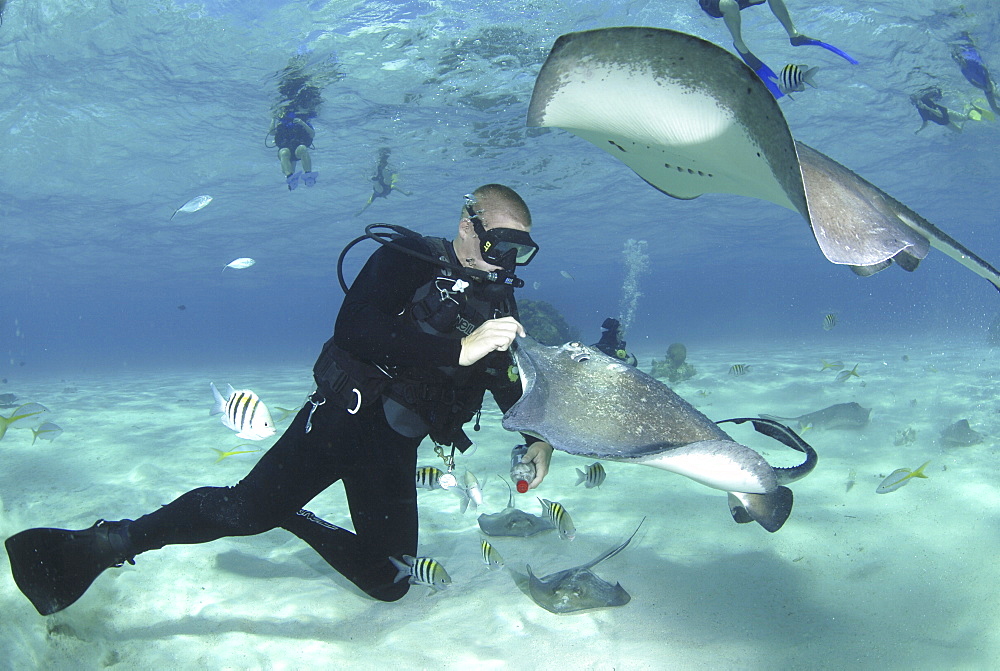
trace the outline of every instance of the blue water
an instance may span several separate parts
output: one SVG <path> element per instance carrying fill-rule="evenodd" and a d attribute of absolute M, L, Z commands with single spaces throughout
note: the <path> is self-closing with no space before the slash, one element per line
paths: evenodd
<path fill-rule="evenodd" d="M 650 270 L 639 276 L 636 314 L 626 337 L 648 354 L 674 340 L 748 353 L 799 343 L 850 343 L 877 358 L 880 346 L 917 341 L 940 349 L 986 342 L 1000 302 L 993 286 L 934 250 L 912 274 L 894 267 L 867 279 L 826 261 L 800 216 L 770 203 L 716 194 L 681 202 L 657 192 L 606 153 L 561 130 L 526 129 L 524 119 L 536 74 L 556 37 L 567 32 L 608 26 L 649 25 L 685 31 L 729 47 L 729 33 L 691 0 L 618 2 L 562 0 L 375 2 L 328 1 L 8 0 L 0 35 L 0 376 L 13 391 L 21 380 L 83 378 L 88 371 L 300 364 L 306 381 L 309 366 L 332 327 L 341 299 L 335 268 L 339 251 L 369 223 L 383 221 L 450 238 L 457 227 L 463 195 L 482 183 L 501 182 L 518 189 L 532 209 L 541 254 L 522 275 L 529 285 L 518 296 L 550 301 L 592 342 L 604 317 L 619 315 L 628 265 L 621 252 L 628 239 L 645 240 Z M 847 50 L 862 63 L 856 67 L 819 48 L 793 49 L 766 5 L 743 12 L 744 38 L 776 70 L 789 61 L 820 67 L 816 88 L 780 101 L 793 134 L 879 186 L 993 264 L 1000 264 L 1000 167 L 997 156 L 1000 122 L 969 123 L 961 135 L 933 124 L 915 136 L 920 120 L 908 97 L 923 86 L 938 85 L 952 110 L 980 97 L 950 58 L 950 43 L 965 30 L 976 40 L 988 67 L 1000 76 L 1000 15 L 993 0 L 845 1 L 825 5 L 787 0 L 799 29 Z M 334 66 L 341 75 L 327 85 L 312 153 L 318 185 L 288 192 L 274 150 L 264 146 L 279 73 L 296 54 L 317 71 Z M 402 189 L 355 216 L 372 191 L 369 179 L 380 147 L 390 147 Z M 173 210 L 200 193 L 214 196 L 207 209 L 170 218 Z M 345 269 L 351 278 L 374 244 L 355 249 Z M 257 259 L 250 269 L 221 272 L 237 256 Z M 821 329 L 824 314 L 840 317 L 833 332 Z"/>
<path fill-rule="evenodd" d="M 935 251 L 913 275 L 894 268 L 866 280 L 825 261 L 801 217 L 769 203 L 713 194 L 684 203 L 658 193 L 616 161 L 564 131 L 525 130 L 525 112 L 536 73 L 556 36 L 569 31 L 616 25 L 654 25 L 683 30 L 729 46 L 728 32 L 691 2 L 413 2 L 146 2 L 49 0 L 33 3 L 10 0 L 0 34 L 0 125 L 5 130 L 0 162 L 1 257 L 4 293 L 0 339 L 15 368 L 84 365 L 310 356 L 329 333 L 341 296 L 334 275 L 336 255 L 368 222 L 387 221 L 445 237 L 454 234 L 462 194 L 481 183 L 498 180 L 519 190 L 532 208 L 543 253 L 527 271 L 525 296 L 554 302 L 583 333 L 598 338 L 600 320 L 617 312 L 625 268 L 620 249 L 628 237 L 649 241 L 650 268 L 629 338 L 698 340 L 814 334 L 824 313 L 838 311 L 843 332 L 909 337 L 933 331 L 948 339 L 981 340 L 997 308 L 994 289 Z M 949 42 L 964 29 L 972 33 L 992 70 L 1000 72 L 997 11 L 983 0 L 957 8 L 949 2 L 843 2 L 827 8 L 790 3 L 799 28 L 845 48 L 863 63 L 855 67 L 820 49 L 792 49 L 766 6 L 744 12 L 744 38 L 775 69 L 788 60 L 819 65 L 818 88 L 780 102 L 794 134 L 866 177 L 993 263 L 999 260 L 996 145 L 1000 123 L 974 123 L 961 135 L 935 125 L 914 136 L 920 121 L 907 96 L 922 85 L 938 84 L 953 110 L 978 96 L 950 58 Z M 264 147 L 278 73 L 296 53 L 316 64 L 335 63 L 344 76 L 328 85 L 316 129 L 317 188 L 287 192 L 273 150 Z M 409 198 L 396 193 L 354 217 L 370 193 L 369 176 L 379 147 L 388 146 Z M 202 192 L 216 199 L 202 212 L 168 219 L 174 209 Z M 258 259 L 250 270 L 219 272 L 238 255 Z M 367 255 L 364 247 L 349 259 L 349 272 Z"/>

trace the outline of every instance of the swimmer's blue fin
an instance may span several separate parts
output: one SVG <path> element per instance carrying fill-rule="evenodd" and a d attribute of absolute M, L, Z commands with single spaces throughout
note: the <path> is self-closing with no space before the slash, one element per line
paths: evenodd
<path fill-rule="evenodd" d="M 794 46 L 800 46 L 809 45 L 822 47 L 843 58 L 854 65 L 860 64 L 858 61 L 845 52 L 832 45 L 810 37 L 801 35 L 790 39 L 790 43 Z"/>
<path fill-rule="evenodd" d="M 303 173 L 297 172 L 286 177 L 286 181 L 289 191 L 296 189 L 298 186 L 299 178 Z"/>
<path fill-rule="evenodd" d="M 778 85 L 778 76 L 765 64 L 751 52 L 742 53 L 737 48 L 737 52 L 745 63 L 750 67 L 765 84 L 776 100 L 786 95 L 780 89 Z"/>
<path fill-rule="evenodd" d="M 313 171 L 311 172 L 305 172 L 302 174 L 303 182 L 306 187 L 311 187 L 315 185 L 318 175 L 318 171 Z"/>

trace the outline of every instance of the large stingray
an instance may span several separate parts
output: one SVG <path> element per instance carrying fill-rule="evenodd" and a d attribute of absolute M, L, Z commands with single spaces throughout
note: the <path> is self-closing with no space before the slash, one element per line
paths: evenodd
<path fill-rule="evenodd" d="M 571 33 L 558 38 L 536 80 L 527 118 L 528 126 L 561 127 L 597 145 L 626 164 L 651 185 L 674 198 L 689 199 L 711 192 L 729 193 L 767 200 L 800 213 L 809 223 L 823 254 L 833 263 L 847 265 L 860 275 L 871 275 L 895 263 L 912 272 L 933 246 L 1000 288 L 1000 272 L 912 210 L 829 157 L 793 139 L 777 101 L 751 69 L 725 49 L 697 37 L 665 29 L 626 27 Z"/>
<path fill-rule="evenodd" d="M 554 529 L 554 525 L 548 520 L 520 510 L 514 507 L 512 492 L 509 484 L 502 478 L 509 490 L 509 498 L 507 506 L 501 513 L 481 514 L 478 519 L 479 526 L 486 535 L 493 536 L 526 537 Z"/>
<path fill-rule="evenodd" d="M 526 566 L 527 576 L 511 571 L 517 586 L 540 606 L 553 613 L 561 614 L 597 608 L 623 606 L 631 600 L 629 593 L 617 582 L 613 585 L 596 576 L 590 569 L 605 560 L 618 554 L 628 546 L 642 525 L 641 521 L 633 534 L 626 540 L 588 563 L 539 578 L 533 574 L 530 565 Z"/>
<path fill-rule="evenodd" d="M 659 380 L 592 347 L 573 342 L 557 347 L 546 347 L 529 338 L 518 338 L 514 351 L 522 382 L 523 395 L 503 416 L 503 427 L 537 436 L 559 450 L 578 456 L 647 465 L 680 474 L 710 487 L 730 492 L 730 507 L 736 522 L 757 521 L 770 532 L 779 529 L 791 512 L 793 493 L 784 485 L 807 475 L 816 466 L 816 452 L 784 425 L 765 419 L 723 420 L 739 423 L 751 420 L 756 430 L 806 454 L 805 462 L 792 468 L 774 468 L 755 451 L 734 441 L 722 429 Z"/>

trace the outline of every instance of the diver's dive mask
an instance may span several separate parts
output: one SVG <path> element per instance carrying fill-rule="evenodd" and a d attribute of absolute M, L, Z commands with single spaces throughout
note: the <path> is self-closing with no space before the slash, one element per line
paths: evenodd
<path fill-rule="evenodd" d="M 480 216 L 482 212 L 477 212 L 474 208 L 476 201 L 472 195 L 465 195 L 465 208 L 468 216 L 481 243 L 480 249 L 483 260 L 511 272 L 518 266 L 525 266 L 532 260 L 539 248 L 527 231 L 508 228 L 498 227 L 487 230 L 484 225 Z"/>

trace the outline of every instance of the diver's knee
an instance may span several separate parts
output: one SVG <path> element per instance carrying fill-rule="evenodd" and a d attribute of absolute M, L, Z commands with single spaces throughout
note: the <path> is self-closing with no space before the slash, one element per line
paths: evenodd
<path fill-rule="evenodd" d="M 302 159 L 308 156 L 308 151 L 307 147 L 303 145 L 299 145 L 296 149 L 295 154 L 297 158 Z"/>

